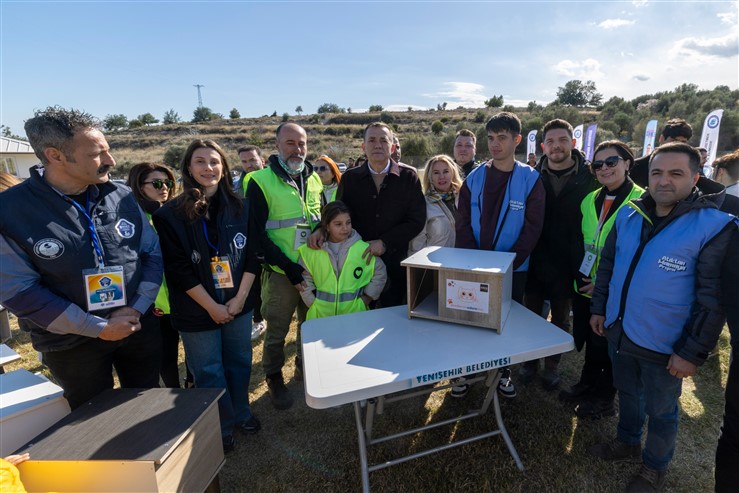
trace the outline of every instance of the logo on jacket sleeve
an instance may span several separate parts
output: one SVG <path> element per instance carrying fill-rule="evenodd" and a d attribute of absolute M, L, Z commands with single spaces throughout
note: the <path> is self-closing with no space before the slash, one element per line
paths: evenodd
<path fill-rule="evenodd" d="M 246 236 L 239 232 L 234 236 L 233 241 L 235 247 L 240 250 L 243 249 L 246 244 Z"/>
<path fill-rule="evenodd" d="M 679 272 L 687 270 L 687 265 L 685 261 L 675 258 L 667 256 L 662 256 L 658 261 L 658 267 L 668 272 Z"/>
<path fill-rule="evenodd" d="M 60 257 L 64 251 L 64 245 L 57 239 L 46 238 L 39 241 L 34 245 L 34 252 L 39 258 L 50 260 Z"/>
<path fill-rule="evenodd" d="M 201 259 L 201 255 L 200 254 L 197 250 L 193 250 L 191 254 L 191 259 L 192 263 L 197 264 L 199 263 Z"/>
<path fill-rule="evenodd" d="M 125 219 L 121 219 L 116 223 L 115 228 L 118 234 L 123 238 L 129 239 L 133 237 L 135 233 L 135 225 L 127 220 Z"/>

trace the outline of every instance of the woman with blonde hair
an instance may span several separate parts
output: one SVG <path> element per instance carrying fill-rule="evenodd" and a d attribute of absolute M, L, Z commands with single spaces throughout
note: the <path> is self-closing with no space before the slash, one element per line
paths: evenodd
<path fill-rule="evenodd" d="M 323 185 L 323 192 L 325 203 L 329 203 L 335 200 L 336 192 L 341 179 L 341 173 L 336 163 L 331 158 L 326 155 L 321 155 L 314 163 L 314 169 L 321 180 Z"/>
<path fill-rule="evenodd" d="M 446 155 L 437 155 L 430 158 L 425 165 L 422 183 L 427 207 L 427 218 L 423 230 L 409 244 L 409 256 L 428 246 L 455 247 L 455 218 L 458 194 L 463 183 L 457 167 L 452 158 Z"/>

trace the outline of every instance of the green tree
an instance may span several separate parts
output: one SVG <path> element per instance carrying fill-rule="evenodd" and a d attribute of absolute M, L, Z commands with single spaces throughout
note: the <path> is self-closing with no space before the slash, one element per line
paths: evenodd
<path fill-rule="evenodd" d="M 154 117 L 151 113 L 144 113 L 146 114 L 139 115 L 137 118 L 142 124 L 148 126 L 154 124 L 159 123 L 159 120 Z M 129 125 L 130 127 L 130 122 Z"/>
<path fill-rule="evenodd" d="M 318 107 L 317 112 L 318 114 L 329 113 L 345 113 L 346 111 L 345 109 L 340 107 L 336 104 L 332 103 L 324 103 Z"/>
<path fill-rule="evenodd" d="M 186 149 L 186 147 L 181 145 L 172 145 L 166 150 L 162 159 L 165 165 L 176 168 L 180 165 Z"/>
<path fill-rule="evenodd" d="M 269 116 L 274 117 L 278 116 L 277 115 L 277 111 L 276 110 Z"/>
<path fill-rule="evenodd" d="M 137 119 L 133 119 L 128 122 L 128 128 L 131 129 L 143 127 L 145 125 L 140 119 L 136 118 Z"/>
<path fill-rule="evenodd" d="M 22 140 L 27 141 L 27 139 L 21 136 L 14 134 L 8 126 L 4 125 L 0 125 L 0 134 L 4 137 L 18 140 Z"/>
<path fill-rule="evenodd" d="M 296 114 L 301 115 L 303 113 L 303 109 L 302 106 L 298 105 L 295 109 Z"/>
<path fill-rule="evenodd" d="M 126 116 L 122 114 L 117 114 L 113 115 L 108 115 L 104 118 L 103 123 L 103 128 L 107 131 L 115 131 L 127 128 L 129 124 L 128 120 Z"/>
<path fill-rule="evenodd" d="M 479 123 L 481 123 L 485 121 L 486 117 L 485 111 L 479 110 L 475 113 L 474 120 L 474 122 Z"/>
<path fill-rule="evenodd" d="M 405 136 L 403 140 L 403 161 L 417 167 L 421 166 L 434 152 L 434 147 L 426 136 L 417 134 L 411 134 Z"/>
<path fill-rule="evenodd" d="M 229 115 L 230 119 L 237 119 L 241 118 L 240 112 L 235 108 L 232 108 L 230 111 Z"/>
<path fill-rule="evenodd" d="M 388 124 L 392 124 L 395 120 L 394 116 L 388 112 L 384 111 L 382 111 L 380 115 L 380 121 Z"/>
<path fill-rule="evenodd" d="M 594 107 L 600 105 L 603 95 L 598 93 L 594 82 L 590 80 L 584 83 L 579 80 L 570 80 L 564 86 L 558 88 L 556 102 L 564 106 L 587 107 Z"/>
<path fill-rule="evenodd" d="M 485 105 L 490 108 L 499 108 L 503 106 L 504 102 L 503 95 L 498 95 L 500 96 L 493 96 L 484 102 Z"/>
<path fill-rule="evenodd" d="M 384 108 L 383 107 L 382 105 L 371 105 L 369 108 L 368 112 L 382 112 Z"/>
<path fill-rule="evenodd" d="M 195 123 L 206 122 L 214 119 L 214 114 L 210 108 L 202 106 L 195 108 L 193 114 L 193 118 L 190 122 Z"/>
<path fill-rule="evenodd" d="M 180 118 L 178 114 L 174 109 L 169 109 L 171 110 L 166 111 L 163 116 L 162 121 L 163 124 L 175 124 L 180 122 Z"/>
<path fill-rule="evenodd" d="M 290 116 L 289 113 L 285 112 L 282 116 L 282 122 L 286 122 L 288 121 Z"/>
<path fill-rule="evenodd" d="M 438 120 L 432 123 L 431 128 L 432 132 L 436 135 L 438 135 L 443 131 L 444 127 L 444 125 L 442 121 Z"/>

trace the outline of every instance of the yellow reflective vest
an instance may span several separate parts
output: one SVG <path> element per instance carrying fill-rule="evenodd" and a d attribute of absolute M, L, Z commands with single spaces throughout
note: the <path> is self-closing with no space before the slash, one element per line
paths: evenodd
<path fill-rule="evenodd" d="M 595 282 L 596 273 L 598 269 L 601 252 L 609 233 L 613 226 L 618 210 L 632 200 L 641 197 L 645 190 L 634 184 L 632 189 L 622 202 L 612 211 L 609 210 L 609 217 L 598 230 L 599 220 L 599 211 L 597 211 L 595 206 L 596 198 L 603 188 L 597 189 L 586 196 L 581 203 L 582 223 L 582 231 L 585 251 L 593 251 L 596 255 L 596 259 L 591 270 L 590 275 L 593 285 Z M 589 298 L 591 297 L 579 291 L 576 282 L 574 286 L 576 292 L 581 295 Z"/>
<path fill-rule="evenodd" d="M 171 313 L 169 299 L 168 290 L 165 277 L 163 277 L 161 286 L 154 303 L 154 308 L 160 310 L 162 315 L 163 314 L 167 315 Z M 150 224 L 153 226 L 151 215 L 147 211 L 146 214 Z"/>
<path fill-rule="evenodd" d="M 307 224 L 312 231 L 320 221 L 321 197 L 323 186 L 319 177 L 314 173 L 310 174 L 305 181 L 306 193 L 304 202 L 298 189 L 286 183 L 282 178 L 278 177 L 269 166 L 261 170 L 255 171 L 249 174 L 261 189 L 267 202 L 269 211 L 265 227 L 268 238 L 293 262 L 297 262 L 299 252 L 294 247 L 297 228 L 298 224 Z M 269 265 L 273 271 L 284 274 L 283 270 L 274 265 Z"/>
<path fill-rule="evenodd" d="M 374 277 L 375 258 L 373 255 L 368 266 L 361 254 L 369 247 L 368 243 L 360 240 L 350 246 L 340 274 L 337 278 L 328 253 L 324 249 L 314 250 L 305 245 L 299 248 L 300 255 L 312 277 L 316 289 L 315 300 L 309 309 L 306 316 L 307 320 L 357 312 L 366 311 L 366 307 L 361 297 L 364 289 Z"/>

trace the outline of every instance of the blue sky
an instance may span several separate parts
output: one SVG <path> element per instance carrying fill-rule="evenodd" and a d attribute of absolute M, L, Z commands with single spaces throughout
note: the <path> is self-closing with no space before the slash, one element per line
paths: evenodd
<path fill-rule="evenodd" d="M 56 104 L 83 109 L 97 116 L 122 113 L 131 118 L 148 111 L 159 118 L 171 107 L 188 121 L 197 103 L 196 84 L 202 84 L 203 105 L 226 115 L 235 106 L 244 117 L 293 111 L 299 105 L 309 114 L 326 101 L 359 111 L 375 103 L 391 109 L 426 108 L 446 101 L 449 108 L 481 106 L 489 96 L 503 94 L 507 104 L 524 105 L 531 100 L 546 103 L 555 98 L 557 89 L 570 79 L 593 80 L 606 99 L 615 95 L 627 98 L 670 89 L 689 81 L 709 90 L 717 85 L 739 86 L 739 25 L 737 14 L 739 2 L 660 2 L 649 0 L 610 2 L 328 2 L 298 1 L 288 2 L 18 1 L 0 0 L 1 27 L 0 122 L 21 135 L 23 123 L 36 109 Z"/>

